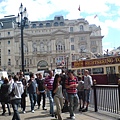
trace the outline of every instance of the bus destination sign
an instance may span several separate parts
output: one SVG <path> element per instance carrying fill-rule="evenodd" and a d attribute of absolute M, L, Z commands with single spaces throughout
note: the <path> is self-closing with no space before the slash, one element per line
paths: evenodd
<path fill-rule="evenodd" d="M 104 65 L 112 64 L 116 64 L 120 63 L 120 56 L 117 56 L 113 57 L 109 57 L 105 58 L 95 59 L 86 60 L 76 61 L 72 62 L 72 68 L 76 68 L 83 67 L 91 66 Z"/>

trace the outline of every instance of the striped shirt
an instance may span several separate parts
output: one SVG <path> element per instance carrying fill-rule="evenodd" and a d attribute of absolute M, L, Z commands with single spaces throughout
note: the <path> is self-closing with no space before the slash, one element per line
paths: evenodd
<path fill-rule="evenodd" d="M 49 75 L 45 80 L 45 82 L 44 83 L 48 90 L 52 90 L 53 88 L 54 77 L 51 78 Z"/>
<path fill-rule="evenodd" d="M 77 77 L 74 77 L 74 79 L 72 81 L 69 77 L 65 82 L 66 85 L 78 84 L 78 80 Z M 77 93 L 77 88 L 75 87 L 69 87 L 71 88 L 67 88 L 67 93 L 68 93 L 72 94 Z"/>

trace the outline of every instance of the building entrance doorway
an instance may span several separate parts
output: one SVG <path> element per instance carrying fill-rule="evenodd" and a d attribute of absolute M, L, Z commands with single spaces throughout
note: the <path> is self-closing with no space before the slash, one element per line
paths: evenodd
<path fill-rule="evenodd" d="M 42 60 L 38 62 L 37 67 L 37 71 L 44 70 L 48 70 L 48 63 L 44 60 Z"/>

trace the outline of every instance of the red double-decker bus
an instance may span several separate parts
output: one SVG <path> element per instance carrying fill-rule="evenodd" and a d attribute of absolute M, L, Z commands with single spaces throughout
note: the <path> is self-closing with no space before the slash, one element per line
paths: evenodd
<path fill-rule="evenodd" d="M 76 71 L 77 74 L 81 74 L 82 76 L 84 74 L 84 70 L 86 69 L 89 70 L 91 77 L 92 75 L 93 80 L 95 79 L 97 82 L 97 84 L 118 84 L 118 79 L 120 79 L 120 56 L 112 56 L 114 57 L 109 57 L 94 59 L 84 60 L 76 61 L 72 62 L 72 69 Z"/>

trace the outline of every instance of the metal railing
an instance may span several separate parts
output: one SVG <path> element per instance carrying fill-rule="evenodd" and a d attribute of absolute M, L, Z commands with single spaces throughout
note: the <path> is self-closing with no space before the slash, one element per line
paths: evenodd
<path fill-rule="evenodd" d="M 91 95 L 90 100 L 91 98 L 90 105 L 92 107 L 94 107 L 96 113 L 99 110 L 101 110 L 114 113 L 119 114 L 120 114 L 120 80 L 118 81 L 118 85 L 96 85 L 96 81 L 94 79 L 94 85 L 92 87 Z"/>

